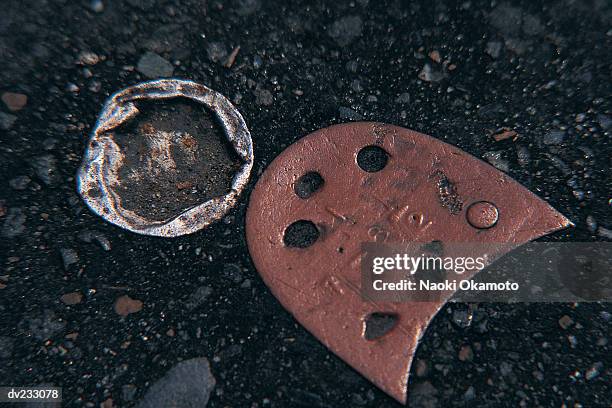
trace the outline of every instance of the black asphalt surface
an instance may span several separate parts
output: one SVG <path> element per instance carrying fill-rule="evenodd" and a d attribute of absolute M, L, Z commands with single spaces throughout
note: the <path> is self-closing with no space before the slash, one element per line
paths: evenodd
<path fill-rule="evenodd" d="M 577 226 L 546 239 L 564 241 L 610 241 L 612 237 L 611 123 L 612 8 L 607 1 L 515 2 L 383 2 L 363 0 L 348 2 L 219 1 L 3 0 L 0 13 L 0 96 L 10 92 L 27 95 L 27 104 L 17 111 L 13 95 L 0 107 L 0 386 L 49 384 L 63 387 L 63 407 L 165 406 L 175 392 L 184 406 L 235 407 L 393 407 L 400 406 L 337 358 L 295 322 L 268 291 L 250 261 L 244 237 L 244 216 L 250 190 L 267 164 L 288 145 L 318 128 L 354 120 L 373 120 L 403 126 L 437 137 L 497 166 L 570 218 Z M 203 83 L 229 97 L 244 116 L 255 145 L 255 165 L 247 192 L 225 219 L 193 235 L 165 240 L 136 235 L 114 227 L 88 210 L 76 192 L 75 176 L 88 136 L 105 99 L 114 92 L 147 79 L 170 75 Z M 425 333 L 410 374 L 409 407 L 610 407 L 612 402 L 609 304 L 581 303 L 577 304 L 461 304 L 445 306 Z M 127 294 L 131 313 L 121 317 L 113 305 Z M 495 141 L 492 135 L 514 130 L 518 137 Z M 179 385 L 191 386 L 190 392 L 176 392 Z M 232 65 L 227 57 L 240 46 Z"/>

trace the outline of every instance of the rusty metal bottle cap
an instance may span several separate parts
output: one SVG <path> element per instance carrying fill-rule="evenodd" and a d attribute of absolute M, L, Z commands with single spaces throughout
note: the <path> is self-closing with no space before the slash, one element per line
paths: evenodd
<path fill-rule="evenodd" d="M 256 267 L 271 291 L 299 322 L 337 355 L 398 401 L 405 402 L 410 365 L 418 343 L 429 323 L 447 299 L 433 301 L 398 303 L 363 300 L 360 293 L 361 276 L 360 272 L 361 244 L 367 242 L 501 242 L 516 246 L 569 225 L 569 221 L 545 202 L 500 171 L 457 148 L 418 132 L 379 123 L 353 123 L 333 126 L 312 133 L 287 148 L 266 169 L 251 195 L 247 215 L 246 231 L 249 250 Z M 377 315 L 382 326 L 394 327 L 378 338 L 368 332 L 367 320 Z"/>
<path fill-rule="evenodd" d="M 174 237 L 195 232 L 221 217 L 233 206 L 248 180 L 253 164 L 253 151 L 251 135 L 241 115 L 225 97 L 203 85 L 191 81 L 175 79 L 164 79 L 139 84 L 120 91 L 111 96 L 105 104 L 90 138 L 81 167 L 78 173 L 78 190 L 87 205 L 96 213 L 108 221 L 123 228 L 141 234 L 166 237 Z M 119 172 L 125 156 L 113 136 L 113 130 L 136 116 L 139 112 L 134 102 L 142 100 L 169 99 L 183 97 L 202 104 L 213 112 L 220 123 L 229 142 L 242 162 L 232 181 L 231 190 L 225 195 L 212 198 L 161 221 L 148 218 L 124 207 L 117 190 L 121 183 Z"/>

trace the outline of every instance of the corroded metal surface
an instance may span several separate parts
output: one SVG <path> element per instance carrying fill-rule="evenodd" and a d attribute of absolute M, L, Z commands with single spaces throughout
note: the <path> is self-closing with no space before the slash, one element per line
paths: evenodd
<path fill-rule="evenodd" d="M 408 375 L 417 344 L 431 320 L 449 297 L 425 302 L 398 303 L 363 300 L 360 293 L 362 242 L 394 243 L 411 242 L 503 242 L 512 247 L 568 226 L 570 222 L 545 202 L 498 170 L 460 150 L 423 134 L 393 126 L 375 123 L 354 123 L 334 126 L 317 131 L 293 144 L 274 160 L 263 174 L 252 193 L 247 214 L 247 237 L 249 249 L 257 269 L 274 294 L 296 319 L 328 347 L 358 371 L 400 402 L 406 401 Z M 322 179 L 313 187 L 304 188 L 304 175 L 318 173 Z M 367 146 L 377 146 L 387 152 L 387 156 L 376 155 L 375 148 L 360 153 Z"/>
<path fill-rule="evenodd" d="M 193 233 L 222 217 L 234 204 L 247 182 L 253 165 L 253 152 L 251 136 L 241 115 L 231 103 L 222 95 L 200 84 L 189 81 L 174 79 L 167 79 L 142 83 L 123 90 L 111 96 L 105 105 L 89 140 L 83 161 L 78 174 L 78 189 L 80 194 L 91 209 L 109 222 L 134 232 L 147 235 L 173 237 Z M 184 97 L 202 104 L 213 112 L 221 124 L 225 134 L 240 159 L 242 164 L 233 178 L 230 191 L 223 196 L 215 197 L 190 208 L 177 215 L 161 221 L 151 219 L 123 207 L 117 189 L 121 182 L 119 171 L 125 158 L 123 153 L 113 136 L 113 130 L 136 116 L 139 112 L 134 102 L 141 100 L 169 99 L 179 97 Z M 156 160 L 162 160 L 161 168 L 172 166 L 168 144 L 166 143 L 158 149 L 168 154 L 158 156 Z"/>

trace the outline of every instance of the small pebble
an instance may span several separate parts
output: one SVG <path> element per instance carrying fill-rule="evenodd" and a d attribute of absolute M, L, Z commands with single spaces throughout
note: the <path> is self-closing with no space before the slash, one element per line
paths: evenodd
<path fill-rule="evenodd" d="M 416 361 L 415 374 L 419 377 L 424 377 L 428 374 L 429 370 L 428 363 L 424 360 L 420 359 Z"/>
<path fill-rule="evenodd" d="M 498 58 L 500 56 L 502 49 L 503 45 L 501 42 L 495 41 L 491 41 L 493 42 L 488 42 L 486 46 L 485 52 L 489 55 L 494 59 Z"/>
<path fill-rule="evenodd" d="M 42 312 L 42 315 L 36 315 L 26 318 L 28 328 L 34 337 L 38 340 L 43 341 L 51 338 L 61 333 L 64 329 L 66 325 L 65 321 L 57 316 L 55 314 L 52 310 L 46 309 Z"/>
<path fill-rule="evenodd" d="M 180 362 L 168 371 L 165 375 L 150 386 L 142 400 L 135 406 L 139 408 L 193 407 L 204 407 L 207 405 L 211 391 L 215 388 L 216 381 L 211 371 L 209 361 L 205 358 L 201 357 L 187 360 Z"/>
<path fill-rule="evenodd" d="M 599 362 L 596 362 L 587 370 L 585 374 L 585 378 L 589 381 L 595 379 L 600 373 L 603 367 L 603 363 Z"/>
<path fill-rule="evenodd" d="M 64 267 L 67 271 L 72 265 L 78 263 L 79 259 L 77 252 L 73 249 L 69 248 L 62 248 L 61 247 L 60 252 Z"/>
<path fill-rule="evenodd" d="M 10 180 L 9 182 L 9 186 L 14 189 L 17 190 L 25 190 L 30 182 L 31 182 L 31 180 L 28 176 L 24 175 L 22 175 Z"/>
<path fill-rule="evenodd" d="M 0 111 L 0 129 L 4 130 L 8 130 L 13 126 L 17 119 L 17 116 L 5 113 Z"/>
<path fill-rule="evenodd" d="M 517 135 L 518 136 L 517 132 L 511 129 L 507 128 L 505 128 L 501 129 L 492 135 L 493 139 L 497 142 L 508 139 L 512 138 L 516 139 Z"/>
<path fill-rule="evenodd" d="M 492 165 L 498 169 L 506 173 L 510 170 L 509 166 L 509 162 L 502 157 L 502 151 L 489 151 L 482 156 Z"/>
<path fill-rule="evenodd" d="M 333 38 L 339 46 L 344 47 L 351 43 L 362 34 L 362 28 L 363 24 L 361 18 L 358 16 L 346 16 L 334 22 L 328 30 L 329 36 Z"/>
<path fill-rule="evenodd" d="M 402 104 L 406 104 L 410 102 L 410 97 L 409 93 L 405 92 L 398 95 L 398 96 L 395 100 L 396 103 Z"/>
<path fill-rule="evenodd" d="M 102 1 L 100 0 L 91 0 L 89 4 L 89 8 L 93 11 L 97 13 L 101 13 L 104 9 L 104 5 Z"/>
<path fill-rule="evenodd" d="M 82 241 L 87 243 L 91 243 L 95 241 L 106 251 L 111 251 L 111 244 L 107 237 L 100 233 L 101 232 L 95 231 L 86 230 L 78 233 L 77 237 Z"/>
<path fill-rule="evenodd" d="M 10 208 L 7 213 L 2 226 L 1 235 L 6 238 L 13 238 L 21 234 L 25 231 L 25 226 L 26 216 L 21 208 Z"/>
<path fill-rule="evenodd" d="M 71 293 L 67 293 L 61 296 L 61 300 L 64 304 L 69 305 L 74 305 L 79 303 L 82 301 L 83 295 L 79 292 L 73 292 Z"/>
<path fill-rule="evenodd" d="M 93 65 L 97 64 L 100 60 L 100 58 L 96 53 L 89 51 L 82 51 L 79 55 L 77 59 L 78 64 L 83 65 Z"/>
<path fill-rule="evenodd" d="M 469 386 L 465 393 L 464 394 L 464 399 L 468 401 L 471 400 L 473 400 L 475 397 L 475 390 L 473 386 Z"/>
<path fill-rule="evenodd" d="M 525 167 L 529 165 L 530 160 L 531 156 L 529 151 L 528 148 L 522 145 L 518 145 L 516 148 L 517 161 L 521 167 Z"/>
<path fill-rule="evenodd" d="M 124 317 L 130 314 L 138 312 L 142 310 L 143 306 L 143 302 L 139 300 L 133 299 L 127 295 L 124 295 L 116 299 L 114 306 L 114 309 L 117 314 Z"/>
<path fill-rule="evenodd" d="M 127 385 L 122 386 L 122 397 L 124 401 L 128 402 L 133 401 L 138 389 L 137 388 L 136 386 L 131 384 L 127 384 Z"/>
<path fill-rule="evenodd" d="M 560 327 L 565 330 L 566 330 L 574 324 L 573 318 L 572 320 L 570 316 L 565 315 L 564 316 L 560 318 L 558 322 Z"/>
<path fill-rule="evenodd" d="M 340 119 L 344 120 L 348 120 L 357 121 L 363 120 L 363 116 L 354 110 L 350 108 L 341 106 L 338 110 Z"/>
<path fill-rule="evenodd" d="M 505 362 L 501 362 L 500 367 L 500 372 L 502 375 L 503 376 L 507 376 L 512 373 L 513 369 L 513 365 L 511 363 Z"/>
<path fill-rule="evenodd" d="M 431 60 L 437 63 L 440 63 L 441 61 L 441 57 L 440 53 L 436 50 L 432 50 L 428 55 Z"/>
<path fill-rule="evenodd" d="M 146 52 L 140 59 L 137 65 L 137 70 L 147 77 L 152 79 L 156 78 L 165 77 L 171 77 L 173 73 L 174 69 L 171 63 L 157 54 L 150 52 Z"/>
<path fill-rule="evenodd" d="M 469 345 L 466 345 L 462 346 L 459 352 L 458 357 L 460 361 L 472 361 L 473 359 L 473 353 L 472 349 Z"/>
<path fill-rule="evenodd" d="M 236 46 L 238 47 L 235 47 L 231 54 L 228 57 L 224 64 L 225 67 L 227 68 L 231 68 L 235 62 L 237 57 L 240 50 L 240 46 Z"/>
<path fill-rule="evenodd" d="M 268 90 L 259 88 L 254 91 L 254 92 L 256 100 L 256 104 L 265 106 L 269 106 L 273 104 L 274 100 L 272 93 Z"/>
<path fill-rule="evenodd" d="M 597 231 L 598 227 L 598 225 L 596 220 L 592 215 L 588 215 L 586 219 L 586 224 L 588 229 L 591 233 L 595 233 Z"/>
<path fill-rule="evenodd" d="M 345 66 L 346 70 L 351 73 L 357 73 L 359 68 L 359 66 L 358 62 L 354 60 L 351 60 L 347 62 Z"/>
<path fill-rule="evenodd" d="M 351 82 L 351 88 L 354 92 L 359 93 L 363 91 L 364 89 L 361 83 L 358 79 L 356 79 Z"/>
<path fill-rule="evenodd" d="M 583 113 L 581 113 L 576 115 L 575 120 L 576 123 L 583 123 L 585 121 L 586 117 L 587 116 Z"/>
<path fill-rule="evenodd" d="M 429 64 L 425 64 L 422 70 L 418 73 L 418 78 L 426 82 L 438 82 L 442 80 L 445 76 L 445 74 L 441 72 L 433 70 L 432 68 Z"/>
<path fill-rule="evenodd" d="M 228 55 L 225 45 L 219 42 L 212 42 L 208 44 L 206 49 L 208 57 L 211 61 L 216 63 L 220 62 L 225 61 Z"/>
<path fill-rule="evenodd" d="M 557 145 L 562 144 L 565 138 L 565 132 L 564 132 L 560 130 L 554 130 L 549 132 L 544 135 L 543 140 L 544 144 L 549 145 Z"/>
<path fill-rule="evenodd" d="M 58 181 L 57 166 L 57 159 L 52 155 L 48 154 L 33 158 L 30 163 L 33 168 L 35 172 L 37 177 L 47 186 L 51 186 L 55 185 Z"/>
<path fill-rule="evenodd" d="M 206 300 L 212 293 L 212 287 L 204 286 L 199 287 L 192 293 L 184 304 L 185 308 L 190 311 L 193 310 L 203 304 Z"/>
<path fill-rule="evenodd" d="M 72 93 L 77 93 L 81 90 L 80 89 L 76 84 L 72 83 L 68 83 L 66 86 L 66 91 Z"/>
<path fill-rule="evenodd" d="M 597 234 L 601 237 L 612 240 L 612 230 L 603 227 L 599 227 L 597 230 Z"/>
<path fill-rule="evenodd" d="M 101 82 L 99 81 L 93 80 L 95 81 L 91 81 L 88 87 L 88 90 L 94 93 L 96 93 L 100 91 L 101 87 Z"/>
<path fill-rule="evenodd" d="M 466 328 L 471 326 L 473 319 L 473 315 L 470 311 L 466 310 L 454 310 L 452 313 L 452 322 L 460 328 Z"/>
<path fill-rule="evenodd" d="M 26 106 L 28 99 L 27 95 L 19 93 L 8 92 L 4 92 L 1 98 L 4 103 L 10 111 L 14 112 L 18 111 L 22 109 Z"/>

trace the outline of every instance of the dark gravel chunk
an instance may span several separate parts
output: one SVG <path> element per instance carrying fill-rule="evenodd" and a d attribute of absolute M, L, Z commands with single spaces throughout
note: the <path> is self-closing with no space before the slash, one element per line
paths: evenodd
<path fill-rule="evenodd" d="M 28 176 L 22 175 L 10 180 L 9 183 L 10 187 L 16 190 L 25 190 L 30 182 L 31 180 Z"/>
<path fill-rule="evenodd" d="M 586 219 L 586 224 L 589 231 L 589 232 L 594 233 L 597 231 L 598 227 L 598 225 L 596 220 L 592 215 L 588 215 Z"/>
<path fill-rule="evenodd" d="M 206 358 L 193 358 L 179 363 L 166 373 L 166 375 L 153 384 L 149 389 L 142 400 L 137 405 L 138 408 L 165 408 L 170 407 L 193 408 L 201 408 L 207 405 L 211 392 L 215 386 L 216 381 L 210 370 L 210 364 Z"/>
<path fill-rule="evenodd" d="M 243 281 L 243 276 L 242 271 L 240 265 L 229 263 L 223 266 L 222 274 L 229 280 L 235 283 L 239 283 Z"/>
<path fill-rule="evenodd" d="M 345 120 L 356 121 L 360 121 L 364 119 L 364 117 L 353 109 L 347 107 L 341 106 L 338 110 L 339 115 L 340 119 Z"/>
<path fill-rule="evenodd" d="M 437 396 L 438 392 L 434 386 L 428 381 L 426 381 L 414 385 L 408 397 L 409 406 L 424 408 L 435 408 L 439 407 L 439 404 Z"/>
<path fill-rule="evenodd" d="M 37 176 L 42 182 L 48 186 L 53 186 L 58 182 L 57 165 L 57 161 L 53 155 L 48 154 L 41 156 L 36 157 L 30 162 Z"/>
<path fill-rule="evenodd" d="M 138 71 L 147 77 L 152 79 L 156 78 L 171 77 L 173 73 L 174 69 L 172 65 L 168 61 L 157 54 L 150 52 L 146 52 L 140 59 L 137 67 Z"/>
<path fill-rule="evenodd" d="M 523 17 L 523 22 L 522 29 L 525 34 L 531 36 L 535 36 L 540 34 L 544 31 L 544 27 L 541 22 L 539 18 L 533 15 L 529 14 L 525 14 Z"/>
<path fill-rule="evenodd" d="M 599 236 L 608 240 L 612 240 L 612 230 L 603 227 L 599 227 L 597 231 L 597 232 Z"/>
<path fill-rule="evenodd" d="M 192 310 L 203 304 L 206 300 L 212 293 L 212 288 L 206 286 L 202 286 L 197 288 L 193 294 L 191 294 L 189 298 L 185 304 L 186 310 Z"/>
<path fill-rule="evenodd" d="M 498 169 L 504 172 L 509 172 L 509 162 L 503 158 L 503 153 L 500 151 L 489 151 L 482 156 L 491 164 Z"/>
<path fill-rule="evenodd" d="M 521 10 L 517 7 L 512 6 L 507 3 L 502 3 L 489 13 L 489 21 L 492 26 L 499 30 L 502 34 L 509 35 L 515 35 L 520 32 L 522 21 L 522 15 Z"/>
<path fill-rule="evenodd" d="M 410 94 L 406 92 L 399 94 L 398 96 L 395 100 L 396 103 L 405 104 L 409 103 L 410 101 Z"/>
<path fill-rule="evenodd" d="M 41 316 L 30 317 L 27 322 L 29 329 L 33 336 L 39 340 L 44 340 L 52 338 L 61 332 L 66 327 L 66 322 L 58 318 L 52 310 L 44 310 Z"/>
<path fill-rule="evenodd" d="M 9 238 L 13 238 L 21 234 L 25 231 L 25 226 L 26 216 L 21 208 L 10 208 L 4 221 L 2 228 L 2 236 Z"/>
<path fill-rule="evenodd" d="M 101 233 L 97 231 L 86 230 L 81 232 L 76 236 L 82 241 L 88 243 L 96 242 L 106 251 L 111 251 L 111 244 L 107 237 Z"/>
<path fill-rule="evenodd" d="M 502 42 L 496 41 L 492 41 L 487 43 L 486 47 L 485 52 L 495 59 L 499 57 L 501 53 L 503 46 Z"/>
<path fill-rule="evenodd" d="M 549 132 L 544 135 L 543 140 L 544 144 L 549 145 L 557 145 L 562 144 L 565 138 L 565 132 L 564 132 L 560 130 L 554 130 Z"/>
<path fill-rule="evenodd" d="M 217 42 L 211 42 L 206 49 L 209 59 L 215 63 L 223 61 L 227 56 L 227 50 L 224 44 Z"/>
<path fill-rule="evenodd" d="M 17 119 L 17 116 L 3 112 L 0 112 L 0 129 L 7 130 L 8 130 L 13 126 Z"/>
<path fill-rule="evenodd" d="M 418 78 L 426 82 L 438 82 L 445 78 L 446 76 L 444 72 L 438 71 L 432 68 L 431 64 L 425 64 L 423 68 L 418 75 Z"/>
<path fill-rule="evenodd" d="M 274 100 L 272 93 L 268 90 L 259 88 L 255 90 L 254 94 L 256 98 L 256 104 L 265 106 L 269 106 L 273 104 Z"/>
<path fill-rule="evenodd" d="M 337 44 L 343 47 L 349 44 L 362 34 L 362 19 L 358 16 L 346 16 L 334 22 L 328 30 L 328 34 L 335 40 Z"/>
<path fill-rule="evenodd" d="M 137 391 L 137 387 L 131 384 L 127 384 L 127 385 L 122 386 L 122 397 L 124 401 L 128 402 L 133 401 Z"/>
<path fill-rule="evenodd" d="M 600 114 L 596 117 L 599 123 L 603 130 L 609 130 L 612 126 L 612 117 L 609 116 L 604 114 Z"/>
<path fill-rule="evenodd" d="M 60 251 L 64 267 L 67 271 L 72 265 L 78 263 L 79 259 L 77 252 L 73 249 L 69 248 L 61 248 Z"/>
<path fill-rule="evenodd" d="M 525 167 L 529 164 L 531 157 L 531 155 L 527 147 L 519 145 L 517 145 L 516 150 L 516 154 L 518 163 L 523 167 Z"/>

